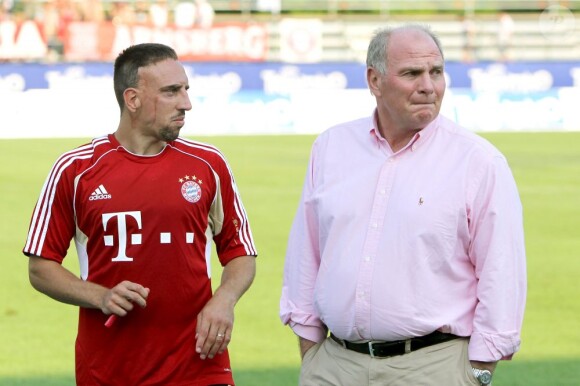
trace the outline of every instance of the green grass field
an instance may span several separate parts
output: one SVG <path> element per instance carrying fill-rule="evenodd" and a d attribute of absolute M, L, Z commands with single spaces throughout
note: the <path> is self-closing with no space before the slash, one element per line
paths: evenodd
<path fill-rule="evenodd" d="M 522 349 L 511 362 L 501 362 L 493 386 L 560 386 L 580 385 L 578 374 L 580 365 L 580 132 L 570 133 L 497 133 L 484 135 L 506 154 L 517 180 L 524 206 L 528 263 L 529 290 L 524 325 Z M 257 277 L 253 286 L 238 305 L 233 339 L 230 348 L 235 377 L 239 386 L 289 386 L 298 384 L 299 359 L 296 340 L 289 328 L 282 326 L 277 316 L 286 238 L 299 197 L 313 136 L 262 136 L 258 137 L 213 137 L 200 139 L 219 146 L 230 160 L 249 215 L 259 252 Z M 26 258 L 21 254 L 31 213 L 43 181 L 52 163 L 59 154 L 84 142 L 78 139 L 55 140 L 0 140 L 0 252 L 3 260 L 0 278 L 0 385 L 61 386 L 74 385 L 74 342 L 76 330 L 76 308 L 56 302 L 34 291 L 28 283 Z M 67 267 L 78 272 L 74 249 L 67 260 Z"/>

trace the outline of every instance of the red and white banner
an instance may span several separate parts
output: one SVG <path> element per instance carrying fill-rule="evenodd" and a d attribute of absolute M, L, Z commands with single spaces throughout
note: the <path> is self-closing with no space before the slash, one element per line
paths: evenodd
<path fill-rule="evenodd" d="M 256 62 L 265 61 L 268 48 L 268 36 L 265 25 L 254 23 L 230 23 L 218 24 L 206 29 L 198 28 L 182 29 L 170 27 L 163 28 L 135 25 L 115 25 L 109 22 L 98 23 L 92 22 L 71 22 L 67 27 L 64 42 L 64 59 L 70 61 L 111 61 L 124 49 L 130 45 L 147 42 L 163 43 L 173 47 L 177 52 L 181 60 L 192 61 L 233 61 Z M 45 59 L 48 51 L 46 40 L 42 35 L 40 25 L 31 21 L 20 23 L 12 21 L 1 21 L 0 26 L 0 60 L 32 60 Z"/>
<path fill-rule="evenodd" d="M 17 23 L 13 21 L 0 21 L 0 60 L 32 60 L 45 58 L 47 51 L 47 46 L 44 38 L 41 33 L 38 24 L 32 21 L 25 21 L 21 23 Z"/>

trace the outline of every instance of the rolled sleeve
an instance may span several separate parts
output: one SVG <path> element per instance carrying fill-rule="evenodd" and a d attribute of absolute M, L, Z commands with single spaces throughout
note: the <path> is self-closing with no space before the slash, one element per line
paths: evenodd
<path fill-rule="evenodd" d="M 285 260 L 284 279 L 280 304 L 280 319 L 285 325 L 289 325 L 297 336 L 316 342 L 322 341 L 326 334 L 326 327 L 320 319 L 314 304 L 314 290 L 320 264 L 320 256 L 318 232 L 318 225 L 312 197 L 314 188 L 313 179 L 314 162 L 315 158 L 314 153 L 315 144 L 311 157 L 308 171 L 305 181 L 299 206 L 290 232 Z"/>
<path fill-rule="evenodd" d="M 504 158 L 497 157 L 483 168 L 482 177 L 475 196 L 473 211 L 472 242 L 470 254 L 473 260 L 477 282 L 477 303 L 474 316 L 473 329 L 469 346 L 469 359 L 480 361 L 496 361 L 502 359 L 509 359 L 520 347 L 520 339 L 526 296 L 526 272 L 522 209 L 514 179 Z"/>
<path fill-rule="evenodd" d="M 287 291 L 283 290 L 280 306 L 281 309 L 280 316 L 282 323 L 290 326 L 290 327 L 296 335 L 314 342 L 320 342 L 324 340 L 327 334 L 326 328 L 316 315 L 302 311 L 296 307 L 294 303 L 287 298 Z"/>
<path fill-rule="evenodd" d="M 515 331 L 504 335 L 494 335 L 475 332 L 471 335 L 468 352 L 470 360 L 475 360 L 489 362 L 494 362 L 503 359 L 511 359 L 514 353 L 518 351 L 520 347 L 520 341 L 518 332 Z"/>

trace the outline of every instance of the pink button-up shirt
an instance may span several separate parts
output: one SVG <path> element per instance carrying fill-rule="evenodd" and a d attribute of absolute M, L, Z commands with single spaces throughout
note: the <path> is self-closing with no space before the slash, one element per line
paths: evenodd
<path fill-rule="evenodd" d="M 325 326 L 337 336 L 350 341 L 382 340 L 390 341 L 425 335 L 436 330 L 470 337 L 469 360 L 492 361 L 508 358 L 519 349 L 526 290 L 525 254 L 521 205 L 515 182 L 504 156 L 486 140 L 440 116 L 415 136 L 406 146 L 395 154 L 376 128 L 376 121 L 371 117 L 339 125 L 321 134 L 314 143 L 302 196 L 289 238 L 285 267 L 280 313 L 283 323 L 289 324 L 296 334 L 311 341 L 320 342 L 326 335 Z"/>

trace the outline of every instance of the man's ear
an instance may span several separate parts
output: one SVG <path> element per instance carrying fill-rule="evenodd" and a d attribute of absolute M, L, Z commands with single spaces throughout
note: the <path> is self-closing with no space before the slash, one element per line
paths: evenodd
<path fill-rule="evenodd" d="M 141 102 L 138 95 L 137 90 L 133 88 L 129 88 L 125 90 L 123 94 L 126 108 L 131 112 L 134 112 L 141 107 Z"/>
<path fill-rule="evenodd" d="M 370 67 L 368 67 L 366 72 L 367 82 L 371 94 L 376 97 L 381 95 L 379 94 L 381 94 L 379 84 L 380 86 L 380 73 L 377 72 L 374 68 Z"/>

